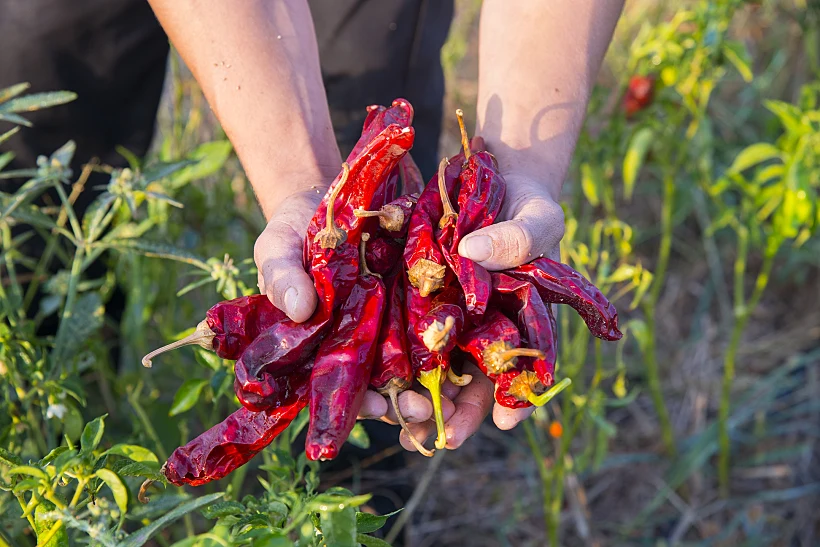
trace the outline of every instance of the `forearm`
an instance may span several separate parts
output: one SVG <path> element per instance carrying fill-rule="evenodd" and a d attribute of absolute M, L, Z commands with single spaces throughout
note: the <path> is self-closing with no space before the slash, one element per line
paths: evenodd
<path fill-rule="evenodd" d="M 485 0 L 481 12 L 479 58 L 478 130 L 496 156 L 502 172 L 514 172 L 548 185 L 551 195 L 557 200 L 581 128 L 591 89 L 623 6 L 623 0 Z"/>
<path fill-rule="evenodd" d="M 264 213 L 268 218 L 285 196 L 308 189 L 319 182 L 329 183 L 338 172 L 341 161 L 330 120 L 320 69 L 316 40 L 311 17 L 306 0 L 149 0 L 164 29 L 201 86 L 209 103 L 232 142 L 252 184 Z"/>

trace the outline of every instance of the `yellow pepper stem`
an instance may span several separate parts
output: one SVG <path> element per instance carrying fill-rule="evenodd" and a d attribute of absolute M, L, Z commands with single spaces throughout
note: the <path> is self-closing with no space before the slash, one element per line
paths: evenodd
<path fill-rule="evenodd" d="M 435 446 L 438 449 L 444 449 L 446 445 L 446 437 L 441 398 L 442 397 L 441 388 L 444 379 L 444 375 L 441 367 L 437 367 L 428 371 L 422 371 L 419 376 L 419 382 L 431 393 L 437 432 L 437 436 Z"/>
<path fill-rule="evenodd" d="M 532 393 L 527 398 L 529 402 L 538 407 L 543 406 L 547 403 L 571 384 L 571 378 L 564 378 L 562 381 L 552 387 L 544 393 L 539 395 Z"/>

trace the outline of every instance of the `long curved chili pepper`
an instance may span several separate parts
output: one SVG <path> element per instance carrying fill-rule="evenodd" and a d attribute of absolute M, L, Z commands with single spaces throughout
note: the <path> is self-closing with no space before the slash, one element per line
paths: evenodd
<path fill-rule="evenodd" d="M 234 381 L 234 390 L 242 406 L 251 411 L 258 412 L 270 409 L 280 405 L 282 400 L 286 400 L 301 389 L 302 385 L 308 383 L 313 364 L 313 359 L 310 355 L 298 366 L 287 374 L 275 375 L 266 372 L 262 373 L 260 381 L 251 384 L 256 390 L 251 391 L 243 387 L 238 377 Z"/>
<path fill-rule="evenodd" d="M 334 459 L 354 426 L 370 378 L 385 306 L 385 289 L 382 280 L 367 269 L 364 253 L 364 236 L 360 248 L 361 273 L 346 302 L 339 310 L 330 335 L 319 347 L 311 376 L 310 419 L 306 442 L 306 456 L 312 460 Z"/>
<path fill-rule="evenodd" d="M 539 258 L 529 263 L 504 272 L 511 276 L 528 281 L 535 286 L 544 302 L 548 304 L 566 304 L 575 309 L 582 318 L 593 335 L 599 338 L 610 341 L 618 340 L 623 336 L 618 327 L 618 314 L 616 308 L 602 293 L 599 289 L 582 275 L 569 266 L 546 258 Z"/>
<path fill-rule="evenodd" d="M 470 356 L 472 361 L 482 370 L 487 377 L 494 381 L 499 375 L 517 369 L 519 357 L 529 357 L 542 360 L 545 356 L 541 350 L 521 347 L 521 339 L 518 328 L 512 320 L 499 311 L 491 308 L 485 314 L 483 323 L 463 334 L 458 341 L 458 348 Z"/>
<path fill-rule="evenodd" d="M 433 455 L 433 451 L 428 450 L 417 440 L 408 427 L 399 407 L 398 394 L 410 388 L 413 382 L 414 376 L 408 353 L 403 305 L 402 275 L 392 275 L 385 280 L 386 292 L 386 307 L 377 343 L 377 347 L 370 379 L 370 386 L 383 395 L 389 397 L 400 425 L 419 452 L 428 457 Z"/>
<path fill-rule="evenodd" d="M 206 314 L 206 318 L 198 324 L 194 333 L 180 340 L 162 347 L 151 352 L 141 359 L 143 366 L 151 368 L 153 358 L 157 355 L 183 346 L 196 344 L 206 349 L 214 351 L 221 359 L 236 360 L 253 340 L 263 331 L 279 322 L 287 319 L 286 315 L 274 306 L 266 296 L 257 294 L 220 302 L 211 307 Z"/>
<path fill-rule="evenodd" d="M 523 358 L 522 368 L 534 371 L 545 389 L 550 387 L 554 381 L 557 339 L 554 318 L 549 305 L 545 304 L 534 286 L 527 281 L 514 278 L 502 272 L 492 272 L 493 291 L 491 303 L 515 321 L 521 334 L 522 346 L 543 352 L 539 359 Z"/>
<path fill-rule="evenodd" d="M 222 422 L 212 427 L 182 447 L 176 449 L 163 466 L 161 471 L 171 483 L 180 486 L 184 484 L 196 486 L 220 479 L 247 462 L 277 437 L 292 421 L 307 404 L 309 396 L 308 380 L 310 372 L 308 368 L 301 375 L 303 381 L 294 391 L 282 396 L 277 405 L 263 412 L 254 412 L 243 407 L 236 411 Z"/>
<path fill-rule="evenodd" d="M 390 108 L 379 105 L 372 105 L 367 108 L 367 115 L 363 124 L 362 134 L 354 147 L 348 157 L 349 162 L 362 155 L 363 151 L 371 141 L 389 126 L 395 124 L 404 127 L 410 127 L 412 123 L 414 115 L 414 109 L 407 99 L 397 98 L 392 103 Z"/>
<path fill-rule="evenodd" d="M 419 194 L 424 190 L 425 182 L 419 169 L 411 154 L 407 154 L 399 163 L 400 178 L 402 185 L 402 194 Z"/>
<path fill-rule="evenodd" d="M 457 200 L 458 208 L 457 213 L 447 200 L 446 194 L 442 194 L 442 200 L 445 204 L 445 212 L 440 224 L 438 238 L 445 260 L 454 272 L 465 295 L 467 313 L 474 322 L 478 322 L 485 312 L 490 295 L 492 284 L 489 272 L 480 265 L 469 259 L 462 257 L 458 252 L 458 247 L 462 238 L 472 232 L 493 224 L 500 213 L 506 191 L 506 183 L 498 170 L 495 159 L 487 150 L 482 150 L 471 152 L 461 110 L 457 110 L 465 156 L 467 160 L 460 174 L 460 187 Z"/>

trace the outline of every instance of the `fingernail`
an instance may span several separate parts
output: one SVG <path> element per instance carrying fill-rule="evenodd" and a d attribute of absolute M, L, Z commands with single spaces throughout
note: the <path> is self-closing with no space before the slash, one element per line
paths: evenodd
<path fill-rule="evenodd" d="M 292 317 L 298 312 L 299 296 L 298 291 L 295 287 L 291 287 L 286 290 L 284 296 L 284 300 L 285 310 L 288 316 Z"/>
<path fill-rule="evenodd" d="M 466 238 L 463 242 L 464 246 L 465 257 L 477 262 L 482 262 L 489 259 L 492 255 L 492 240 L 489 236 L 485 236 L 474 236 Z"/>

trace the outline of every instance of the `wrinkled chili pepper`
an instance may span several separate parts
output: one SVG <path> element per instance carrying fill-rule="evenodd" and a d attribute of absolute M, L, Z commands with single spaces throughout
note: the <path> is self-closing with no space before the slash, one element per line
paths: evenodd
<path fill-rule="evenodd" d="M 544 302 L 548 304 L 566 304 L 575 309 L 585 322 L 591 333 L 598 338 L 610 341 L 618 340 L 623 336 L 618 327 L 618 316 L 616 308 L 602 293 L 598 288 L 578 272 L 569 266 L 546 258 L 540 258 L 529 263 L 504 272 L 514 278 L 528 281 L 535 286 Z"/>
<path fill-rule="evenodd" d="M 632 76 L 629 81 L 628 86 L 623 101 L 623 107 L 627 117 L 631 117 L 638 112 L 648 107 L 652 102 L 654 95 L 654 79 L 646 76 Z"/>
<path fill-rule="evenodd" d="M 402 183 L 402 194 L 419 194 L 424 190 L 425 182 L 419 168 L 409 152 L 405 157 L 403 157 L 399 164 L 400 179 Z"/>
<path fill-rule="evenodd" d="M 483 323 L 463 334 L 458 341 L 458 347 L 469 356 L 488 378 L 495 380 L 499 375 L 517 369 L 519 357 L 527 357 L 544 360 L 545 356 L 541 350 L 521 347 L 521 339 L 518 328 L 512 320 L 496 309 L 489 309 L 485 315 Z"/>
<path fill-rule="evenodd" d="M 367 108 L 367 115 L 363 124 L 362 134 L 350 153 L 348 157 L 349 162 L 362 155 L 363 151 L 371 141 L 389 126 L 393 124 L 403 127 L 410 127 L 412 123 L 414 115 L 414 110 L 411 104 L 406 99 L 398 98 L 394 100 L 389 108 L 379 105 L 372 105 Z"/>
<path fill-rule="evenodd" d="M 220 302 L 209 309 L 204 320 L 198 324 L 194 333 L 180 340 L 157 349 L 146 355 L 142 360 L 143 366 L 151 368 L 154 356 L 182 346 L 196 344 L 206 349 L 214 351 L 221 359 L 236 360 L 253 340 L 263 331 L 279 322 L 287 319 L 286 315 L 274 306 L 266 296 L 257 294 Z"/>
<path fill-rule="evenodd" d="M 398 239 L 403 239 L 406 237 L 412 215 L 418 200 L 418 196 L 412 194 L 402 196 L 374 211 L 365 210 L 359 209 L 354 211 L 355 215 L 360 218 L 378 217 L 380 227 L 392 237 Z"/>
<path fill-rule="evenodd" d="M 161 470 L 169 482 L 178 486 L 185 484 L 196 486 L 220 479 L 247 462 L 268 445 L 284 430 L 308 403 L 308 385 L 305 381 L 290 402 L 262 412 L 254 412 L 242 407 L 223 421 L 174 451 Z"/>
<path fill-rule="evenodd" d="M 386 298 L 386 307 L 383 318 L 370 378 L 370 386 L 382 395 L 389 397 L 400 425 L 419 452 L 428 457 L 433 455 L 433 451 L 428 450 L 417 440 L 408 427 L 399 407 L 398 394 L 410 388 L 414 378 L 413 370 L 409 359 L 405 334 L 404 303 L 402 282 L 403 276 L 396 273 L 385 280 Z"/>
<path fill-rule="evenodd" d="M 535 372 L 544 388 L 549 388 L 554 382 L 557 337 L 554 318 L 549 305 L 545 304 L 533 284 L 525 280 L 516 279 L 502 272 L 493 272 L 492 277 L 493 287 L 492 304 L 510 317 L 514 319 L 521 334 L 521 346 L 541 351 L 541 357 L 536 359 L 524 358 L 522 364 L 524 368 Z"/>
<path fill-rule="evenodd" d="M 365 257 L 364 245 L 367 238 L 363 235 L 360 247 L 360 258 L 361 272 L 346 302 L 338 311 L 331 333 L 318 349 L 311 377 L 310 420 L 306 442 L 306 456 L 312 460 L 334 459 L 354 426 L 370 378 L 385 306 L 385 289 L 381 278 L 368 270 Z"/>
<path fill-rule="evenodd" d="M 366 251 L 366 258 L 368 266 L 373 272 L 385 277 L 393 274 L 402 263 L 403 246 L 392 238 L 388 237 L 376 237 L 367 242 Z"/>
<path fill-rule="evenodd" d="M 438 353 L 445 353 L 450 351 L 455 347 L 456 341 L 463 329 L 465 323 L 463 294 L 453 285 L 445 288 L 433 298 L 429 311 L 417 320 L 415 327 L 416 336 L 421 339 L 428 351 Z"/>
<path fill-rule="evenodd" d="M 506 190 L 506 183 L 498 170 L 495 158 L 487 150 L 479 150 L 471 153 L 461 110 L 457 110 L 457 114 L 462 136 L 463 152 L 467 160 L 460 174 L 460 187 L 457 200 L 458 211 L 450 204 L 444 185 L 440 183 L 441 198 L 444 205 L 444 213 L 440 223 L 438 241 L 441 246 L 445 260 L 454 272 L 465 295 L 467 312 L 474 322 L 478 322 L 484 314 L 489 299 L 492 283 L 489 272 L 480 265 L 469 259 L 462 257 L 458 252 L 459 243 L 464 236 L 494 223 L 500 213 Z"/>
<path fill-rule="evenodd" d="M 533 405 L 538 407 L 543 406 L 571 384 L 571 379 L 565 378 L 548 389 L 542 384 L 534 372 L 526 370 L 522 371 L 516 370 L 499 375 L 495 381 L 495 401 L 506 408 L 523 408 Z"/>

